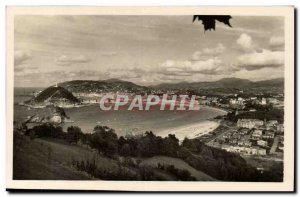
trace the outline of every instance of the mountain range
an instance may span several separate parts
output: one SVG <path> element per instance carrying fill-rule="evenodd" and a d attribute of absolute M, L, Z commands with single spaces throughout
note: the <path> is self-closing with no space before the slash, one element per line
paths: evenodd
<path fill-rule="evenodd" d="M 154 88 L 158 88 L 169 89 L 167 88 L 174 89 L 199 89 L 224 88 L 238 88 L 243 89 L 259 87 L 267 87 L 282 86 L 282 88 L 284 84 L 284 80 L 283 78 L 271 79 L 273 80 L 256 81 L 256 82 L 245 79 L 235 78 L 224 78 L 217 81 L 209 82 L 194 82 L 190 83 L 186 82 L 176 83 L 175 84 L 171 83 L 167 83 L 161 84 L 154 86 L 151 87 Z"/>

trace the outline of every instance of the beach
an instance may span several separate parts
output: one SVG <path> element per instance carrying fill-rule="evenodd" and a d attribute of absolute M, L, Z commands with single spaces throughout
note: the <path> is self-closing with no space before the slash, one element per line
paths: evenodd
<path fill-rule="evenodd" d="M 211 132 L 219 126 L 219 121 L 215 120 L 217 121 L 205 120 L 207 121 L 201 121 L 201 122 L 188 125 L 180 126 L 175 128 L 162 130 L 162 131 L 157 132 L 156 135 L 163 137 L 165 137 L 169 135 L 170 134 L 175 134 L 177 138 L 181 141 L 185 138 L 193 139 L 209 133 L 210 132 Z"/>

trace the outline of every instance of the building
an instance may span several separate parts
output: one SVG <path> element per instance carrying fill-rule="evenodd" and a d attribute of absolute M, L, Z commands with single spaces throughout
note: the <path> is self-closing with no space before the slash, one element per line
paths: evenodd
<path fill-rule="evenodd" d="M 268 102 L 271 104 L 275 105 L 279 103 L 279 101 L 275 98 L 268 98 Z"/>
<path fill-rule="evenodd" d="M 280 132 L 284 132 L 284 125 L 282 124 L 278 124 L 277 127 L 277 131 Z"/>
<path fill-rule="evenodd" d="M 252 139 L 256 140 L 260 140 L 262 137 L 262 135 L 263 131 L 259 129 L 255 129 L 252 134 Z"/>
<path fill-rule="evenodd" d="M 261 146 L 266 147 L 268 146 L 268 142 L 263 140 L 258 140 L 257 143 L 257 145 Z"/>
<path fill-rule="evenodd" d="M 262 137 L 264 139 L 274 139 L 275 135 L 274 132 L 270 131 L 265 131 L 265 135 L 264 133 Z"/>
<path fill-rule="evenodd" d="M 266 126 L 274 126 L 278 124 L 278 121 L 276 120 L 270 120 L 266 122 Z"/>
<path fill-rule="evenodd" d="M 233 98 L 229 100 L 229 103 L 230 107 L 238 109 L 243 109 L 245 107 L 244 102 L 245 100 L 241 97 L 236 98 L 238 99 Z"/>
<path fill-rule="evenodd" d="M 243 104 L 244 104 L 245 99 L 241 98 L 243 97 L 238 97 L 237 102 L 237 103 L 242 105 Z"/>
<path fill-rule="evenodd" d="M 237 122 L 237 126 L 239 127 L 251 129 L 254 128 L 261 126 L 265 125 L 263 124 L 265 123 L 261 120 L 255 119 L 239 119 Z"/>
<path fill-rule="evenodd" d="M 55 123 L 61 123 L 62 121 L 62 119 L 60 115 L 58 114 L 54 114 L 53 117 L 50 118 L 50 122 Z"/>
<path fill-rule="evenodd" d="M 267 103 L 267 102 L 266 98 L 262 98 L 261 103 L 261 105 L 266 105 Z"/>
<path fill-rule="evenodd" d="M 236 105 L 237 104 L 237 100 L 235 99 L 230 99 L 229 102 L 230 105 Z"/>
<path fill-rule="evenodd" d="M 220 148 L 227 151 L 227 152 L 240 153 L 238 154 L 249 155 L 266 155 L 266 149 L 263 149 L 259 147 L 250 147 L 238 146 L 234 146 L 224 145 Z"/>
<path fill-rule="evenodd" d="M 252 145 L 252 143 L 248 140 L 243 140 L 245 139 L 238 141 L 238 145 L 240 146 L 251 147 Z"/>
<path fill-rule="evenodd" d="M 236 145 L 238 142 L 238 140 L 236 139 L 230 139 L 229 142 L 229 144 Z"/>
<path fill-rule="evenodd" d="M 266 149 L 259 148 L 258 151 L 258 155 L 266 155 L 267 154 Z"/>
<path fill-rule="evenodd" d="M 241 128 L 240 130 L 239 128 L 239 132 L 238 130 L 239 134 L 243 135 L 247 135 L 248 134 L 250 130 L 247 128 Z"/>

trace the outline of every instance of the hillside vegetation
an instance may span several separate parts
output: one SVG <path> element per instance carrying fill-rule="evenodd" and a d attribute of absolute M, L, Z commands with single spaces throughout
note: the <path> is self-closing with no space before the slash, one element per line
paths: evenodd
<path fill-rule="evenodd" d="M 96 126 L 93 133 L 87 134 L 82 133 L 79 127 L 72 126 L 67 129 L 67 133 L 63 132 L 61 127 L 47 123 L 22 131 L 16 130 L 14 140 L 14 178 L 19 179 L 61 179 L 62 175 L 65 179 L 76 179 L 78 173 L 78 180 L 83 176 L 92 178 L 108 180 L 176 180 L 187 181 L 204 180 L 209 181 L 214 179 L 228 181 L 282 181 L 282 177 L 279 173 L 281 169 L 263 172 L 263 174 L 247 164 L 245 160 L 238 155 L 214 148 L 208 146 L 196 139 L 191 140 L 186 138 L 180 145 L 175 135 L 170 135 L 164 138 L 154 135 L 151 131 L 139 136 L 135 136 L 124 138 L 123 136 L 119 137 L 115 134 L 114 130 L 105 126 Z M 62 169 L 64 173 L 59 174 Z"/>

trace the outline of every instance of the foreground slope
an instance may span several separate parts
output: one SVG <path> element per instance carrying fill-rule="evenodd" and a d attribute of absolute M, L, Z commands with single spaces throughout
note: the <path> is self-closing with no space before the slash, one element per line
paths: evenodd
<path fill-rule="evenodd" d="M 107 180 L 118 180 L 117 173 L 121 170 L 129 175 L 136 174 L 146 165 L 151 167 L 155 177 L 162 181 L 173 181 L 178 180 L 175 176 L 167 172 L 156 169 L 156 161 L 162 161 L 161 163 L 169 161 L 173 163 L 178 169 L 183 169 L 189 171 L 191 175 L 197 179 L 195 180 L 207 181 L 216 180 L 211 177 L 193 168 L 183 161 L 179 159 L 168 157 L 164 157 L 160 156 L 141 160 L 143 161 L 137 166 L 129 166 L 125 164 L 121 164 L 118 160 L 108 158 L 98 154 L 98 152 L 85 146 L 81 145 L 70 144 L 60 140 L 54 139 L 43 139 L 39 138 L 31 139 L 27 136 L 16 133 L 14 133 L 13 179 L 18 180 L 81 180 L 102 179 L 89 174 L 86 170 L 78 169 L 74 164 L 75 162 L 80 169 L 83 162 L 86 167 L 86 162 L 91 163 L 95 162 L 97 171 L 104 173 L 105 175 L 101 175 Z"/>

